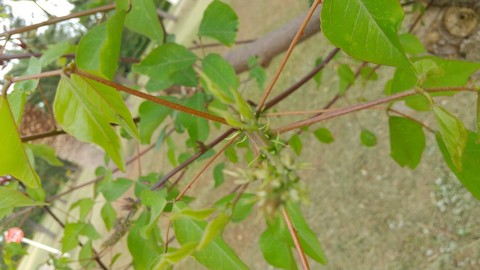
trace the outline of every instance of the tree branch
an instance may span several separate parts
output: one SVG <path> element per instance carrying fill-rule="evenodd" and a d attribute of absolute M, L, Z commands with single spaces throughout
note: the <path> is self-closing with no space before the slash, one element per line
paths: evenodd
<path fill-rule="evenodd" d="M 289 231 L 294 243 L 299 256 L 304 270 L 309 270 L 310 268 L 304 251 L 302 247 L 295 228 L 285 207 L 282 207 L 281 210 L 285 221 L 289 230 Z"/>

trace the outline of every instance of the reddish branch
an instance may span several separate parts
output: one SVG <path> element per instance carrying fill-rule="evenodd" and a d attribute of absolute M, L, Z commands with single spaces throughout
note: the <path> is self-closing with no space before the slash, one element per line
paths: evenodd
<path fill-rule="evenodd" d="M 289 230 L 290 234 L 291 235 L 296 248 L 302 264 L 304 270 L 309 270 L 310 268 L 305 254 L 302 247 L 295 228 L 291 221 L 290 217 L 285 207 L 282 207 L 281 210 L 285 221 Z"/>

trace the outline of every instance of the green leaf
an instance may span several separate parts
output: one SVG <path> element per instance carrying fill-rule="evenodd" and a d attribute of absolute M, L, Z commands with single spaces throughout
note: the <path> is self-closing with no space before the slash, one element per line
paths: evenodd
<path fill-rule="evenodd" d="M 210 79 L 211 83 L 205 83 L 205 80 L 201 80 L 204 87 L 208 92 L 224 103 L 228 104 L 233 102 L 235 98 L 235 93 L 239 86 L 240 82 L 233 67 L 227 62 L 224 58 L 217 54 L 210 54 L 202 60 L 203 73 Z M 212 83 L 217 87 L 212 87 Z M 221 92 L 217 93 L 219 89 Z"/>
<path fill-rule="evenodd" d="M 430 60 L 434 62 L 438 68 L 438 70 L 428 75 L 426 79 L 421 86 L 424 88 L 447 87 L 450 86 L 465 86 L 468 82 L 471 75 L 480 69 L 480 63 L 476 62 L 470 62 L 458 60 L 450 60 L 432 56 L 425 57 L 419 58 L 415 61 Z"/>
<path fill-rule="evenodd" d="M 187 207 L 185 207 L 180 210 L 176 211 L 174 215 L 172 215 L 171 219 L 174 220 L 178 218 L 186 217 L 191 218 L 197 220 L 204 220 L 206 219 L 216 211 L 216 209 L 214 208 L 194 209 Z"/>
<path fill-rule="evenodd" d="M 477 96 L 476 113 L 476 119 L 477 135 L 476 142 L 479 143 L 480 143 L 480 93 L 478 92 L 477 91 Z"/>
<path fill-rule="evenodd" d="M 406 53 L 413 55 L 422 54 L 422 53 L 426 53 L 426 49 L 425 48 L 421 42 L 415 35 L 409 33 L 405 33 L 401 35 L 399 35 L 399 41 Z"/>
<path fill-rule="evenodd" d="M 220 214 L 211 221 L 210 221 L 206 227 L 201 239 L 199 243 L 198 242 L 197 250 L 201 250 L 204 248 L 219 236 L 221 236 L 226 226 L 230 221 L 230 215 L 229 215 L 225 213 L 220 213 Z"/>
<path fill-rule="evenodd" d="M 321 70 L 315 74 L 313 78 L 316 83 L 317 88 L 320 87 L 323 73 L 323 71 Z M 319 66 L 323 61 L 323 58 L 319 57 L 321 58 L 317 58 L 315 62 L 315 66 Z"/>
<path fill-rule="evenodd" d="M 238 156 L 236 151 L 235 146 L 231 145 L 232 146 L 227 147 L 224 152 L 225 156 L 233 163 L 237 163 L 238 161 Z"/>
<path fill-rule="evenodd" d="M 231 221 L 236 223 L 241 221 L 247 218 L 251 213 L 256 202 L 256 195 L 247 193 L 245 193 L 240 196 L 233 209 L 231 217 Z M 216 207 L 230 207 L 232 201 L 236 198 L 237 194 L 231 194 L 224 197 L 217 201 L 214 205 Z"/>
<path fill-rule="evenodd" d="M 26 93 L 20 90 L 15 90 L 11 92 L 11 93 L 7 95 L 7 99 L 10 106 L 11 111 L 13 115 L 13 117 L 17 126 L 19 126 L 24 110 L 26 102 Z"/>
<path fill-rule="evenodd" d="M 368 147 L 371 147 L 376 145 L 377 141 L 375 134 L 367 130 L 363 129 L 361 132 L 360 137 L 362 144 Z"/>
<path fill-rule="evenodd" d="M 411 73 L 415 73 L 408 59 L 404 53 L 397 36 L 397 32 L 401 24 L 404 17 L 403 11 L 399 1 L 395 0 L 324 0 L 321 14 L 321 22 L 322 30 L 326 38 L 336 46 L 340 48 L 353 57 L 378 64 L 394 66 L 407 70 Z"/>
<path fill-rule="evenodd" d="M 43 54 L 40 58 L 40 63 L 41 67 L 45 67 L 47 66 L 54 61 L 61 57 L 69 51 L 72 47 L 67 41 L 63 41 L 58 43 L 57 43 L 50 46 L 48 48 Z"/>
<path fill-rule="evenodd" d="M 86 217 L 90 212 L 94 205 L 94 201 L 90 198 L 84 198 L 77 201 L 70 206 L 70 210 L 74 209 L 78 207 L 80 212 L 79 216 L 79 220 L 84 220 Z"/>
<path fill-rule="evenodd" d="M 329 144 L 334 141 L 334 138 L 330 131 L 326 128 L 318 128 L 313 132 L 316 137 L 319 141 L 324 143 Z"/>
<path fill-rule="evenodd" d="M 224 181 L 224 177 L 223 170 L 225 169 L 225 165 L 224 163 L 220 163 L 215 166 L 213 170 L 214 180 L 214 186 L 215 188 L 221 185 Z"/>
<path fill-rule="evenodd" d="M 269 226 L 261 235 L 259 241 L 259 245 L 263 255 L 266 261 L 271 265 L 275 267 L 290 270 L 294 270 L 298 269 L 291 249 L 289 245 L 277 237 L 276 238 L 274 230 Z"/>
<path fill-rule="evenodd" d="M 100 186 L 98 190 L 100 191 L 107 200 L 108 201 L 113 201 L 117 199 L 125 193 L 130 187 L 132 183 L 132 181 L 128 179 L 124 178 L 118 178 L 117 180 L 113 181 L 108 181 Z"/>
<path fill-rule="evenodd" d="M 140 232 L 143 227 L 147 224 L 148 220 L 148 212 L 143 212 L 139 218 L 132 226 L 128 235 L 127 240 L 127 245 L 131 255 L 134 269 L 149 269 L 153 262 L 159 255 L 163 253 L 163 249 L 161 245 L 159 245 L 159 240 L 154 237 L 150 237 L 146 239 L 142 237 Z"/>
<path fill-rule="evenodd" d="M 153 263 L 153 265 L 150 269 L 156 270 L 160 270 L 169 269 L 166 267 L 168 267 L 175 264 L 179 262 L 183 259 L 192 254 L 195 250 L 198 244 L 197 242 L 190 242 L 183 245 L 178 249 L 174 249 L 170 248 L 168 252 L 159 256 L 157 259 L 158 261 Z"/>
<path fill-rule="evenodd" d="M 290 216 L 293 224 L 298 233 L 298 236 L 301 244 L 306 254 L 313 259 L 318 262 L 322 264 L 327 264 L 327 261 L 320 243 L 316 235 L 310 228 L 306 222 L 301 212 L 300 207 L 296 204 L 287 204 L 287 209 Z"/>
<path fill-rule="evenodd" d="M 266 72 L 264 68 L 260 65 L 258 63 L 258 57 L 254 56 L 250 56 L 248 60 L 249 74 L 249 78 L 255 78 L 257 84 L 260 89 L 264 89 L 264 85 L 266 78 Z"/>
<path fill-rule="evenodd" d="M 131 8 L 126 17 L 125 22 L 125 26 L 132 31 L 146 36 L 158 44 L 162 44 L 164 40 L 164 32 L 156 11 L 156 7 L 154 1 L 150 0 L 135 0 L 131 1 L 118 1 L 117 5 L 117 9 L 122 10 L 122 9 L 126 10 L 129 8 L 128 5 L 131 4 Z"/>
<path fill-rule="evenodd" d="M 180 45 L 172 43 L 168 43 L 160 46 L 155 49 L 139 64 L 133 66 L 133 70 L 142 74 L 149 76 L 151 81 L 161 82 L 157 90 L 161 90 L 169 87 L 173 85 L 191 85 L 191 78 L 196 76 L 192 66 L 197 59 L 196 55 L 191 52 L 186 48 Z"/>
<path fill-rule="evenodd" d="M 88 224 L 83 224 L 85 225 L 80 232 L 80 235 L 87 236 L 89 239 L 94 240 L 99 239 L 102 237 L 91 223 L 86 223 Z"/>
<path fill-rule="evenodd" d="M 37 87 L 39 79 L 34 79 L 30 80 L 27 80 L 18 82 L 14 84 L 14 90 L 16 90 L 21 91 L 25 93 L 29 93 L 35 90 Z M 35 75 L 40 73 L 41 71 L 41 66 L 39 58 L 31 57 L 29 60 L 28 66 L 27 70 L 21 75 Z"/>
<path fill-rule="evenodd" d="M 84 223 L 67 223 L 64 228 L 64 235 L 62 239 L 62 252 L 66 252 L 71 250 L 78 246 L 78 237 L 80 233 L 84 228 L 86 224 Z"/>
<path fill-rule="evenodd" d="M 208 6 L 203 15 L 198 34 L 200 36 L 204 36 L 211 37 L 217 40 L 227 46 L 232 46 L 235 42 L 236 36 L 238 29 L 238 18 L 235 12 L 229 5 L 219 1 L 215 0 Z"/>
<path fill-rule="evenodd" d="M 46 205 L 46 203 L 32 200 L 32 199 L 26 196 L 20 191 L 5 187 L 0 187 L 0 214 L 0 220 L 4 217 L 3 213 L 8 212 L 7 210 L 17 207 L 36 206 Z"/>
<path fill-rule="evenodd" d="M 480 201 L 480 144 L 475 143 L 475 132 L 467 131 L 468 134 L 465 149 L 461 158 L 461 170 L 459 170 L 457 165 L 452 162 L 452 158 L 446 145 L 440 134 L 436 134 L 436 138 L 441 151 L 446 162 L 449 167 L 456 176 L 467 190 L 476 198 Z"/>
<path fill-rule="evenodd" d="M 34 156 L 42 159 L 52 166 L 62 166 L 64 165 L 62 161 L 57 158 L 55 154 L 55 150 L 51 147 L 45 144 L 24 144 L 24 146 L 32 151 Z"/>
<path fill-rule="evenodd" d="M 206 267 L 210 269 L 234 270 L 235 269 L 249 269 L 248 265 L 245 265 L 230 247 L 218 236 L 216 239 L 209 243 L 206 247 L 199 251 L 196 251 L 193 255 L 195 259 Z M 177 239 L 180 244 L 185 244 L 191 242 L 197 242 L 201 239 L 207 225 L 205 222 L 196 221 L 187 217 L 180 217 L 174 220 L 174 224 L 175 234 Z M 173 209 L 176 214 L 187 206 L 182 202 L 176 202 Z"/>
<path fill-rule="evenodd" d="M 391 116 L 389 120 L 390 146 L 392 158 L 401 166 L 407 166 L 414 170 L 417 167 L 421 160 L 422 155 L 425 148 L 425 136 L 421 125 L 408 119 L 401 117 Z"/>
<path fill-rule="evenodd" d="M 302 142 L 298 134 L 295 133 L 290 139 L 289 142 L 289 144 L 297 155 L 300 155 L 303 147 Z"/>
<path fill-rule="evenodd" d="M 82 269 L 91 269 L 95 267 L 96 265 L 94 258 L 95 255 L 93 251 L 92 241 L 90 240 L 85 244 L 84 244 L 79 253 L 79 260 L 80 264 L 82 267 Z"/>
<path fill-rule="evenodd" d="M 458 171 L 462 171 L 462 155 L 465 148 L 467 142 L 467 138 L 468 134 L 461 121 L 444 109 L 440 107 L 436 106 L 432 109 L 440 129 L 439 133 L 442 139 L 445 144 L 452 162 L 455 166 Z"/>
<path fill-rule="evenodd" d="M 113 79 L 118 66 L 118 59 L 120 52 L 124 20 L 126 13 L 125 11 L 119 11 L 108 19 L 105 23 L 103 23 L 88 31 L 79 42 L 76 54 L 76 62 L 79 68 L 87 70 L 99 72 L 109 79 Z"/>
<path fill-rule="evenodd" d="M 94 143 L 102 147 L 120 169 L 124 170 L 124 162 L 121 150 L 120 140 L 110 123 L 116 123 L 121 125 L 132 135 L 138 138 L 139 136 L 132 118 L 120 95 L 115 89 L 73 74 L 70 77 L 62 76 L 58 86 L 54 104 L 54 113 L 57 121 L 67 132 L 82 141 Z"/>
<path fill-rule="evenodd" d="M 148 224 L 141 230 L 141 234 L 144 238 L 148 238 L 148 236 L 156 225 L 160 216 L 164 210 L 167 204 L 167 200 L 165 199 L 166 195 L 165 191 L 156 192 L 148 190 L 144 190 L 141 194 L 140 199 L 144 205 L 150 207 L 150 218 Z"/>
<path fill-rule="evenodd" d="M 41 183 L 37 174 L 28 160 L 16 126 L 14 117 L 11 113 L 7 98 L 3 97 L 0 97 L 0 120 L 2 132 L 0 132 L 0 154 L 0 175 L 11 175 L 18 179 L 26 185 L 33 188 L 40 187 Z"/>
<path fill-rule="evenodd" d="M 149 101 L 145 101 L 141 103 L 139 109 L 140 121 L 138 126 L 141 140 L 142 144 L 150 144 L 151 137 L 154 132 L 172 111 L 173 110 L 169 108 Z"/>
<path fill-rule="evenodd" d="M 114 227 L 117 216 L 116 212 L 112 205 L 109 201 L 106 201 L 104 205 L 101 210 L 101 215 L 107 229 L 107 231 L 109 231 Z"/>
<path fill-rule="evenodd" d="M 361 68 L 360 72 L 360 76 L 365 80 L 376 80 L 378 79 L 378 75 L 373 67 L 365 66 Z"/>
<path fill-rule="evenodd" d="M 355 82 L 355 75 L 353 71 L 351 70 L 350 66 L 345 64 L 341 64 L 337 70 L 339 78 L 339 94 L 342 95 L 344 94 L 347 88 Z"/>
<path fill-rule="evenodd" d="M 180 122 L 182 126 L 186 128 L 191 140 L 194 142 L 199 141 L 204 141 L 208 138 L 209 132 L 209 124 L 207 120 L 187 113 L 179 112 L 177 116 L 176 120 Z M 183 105 L 201 111 L 205 111 L 205 94 L 201 92 L 194 93 L 194 95 L 182 102 Z"/>

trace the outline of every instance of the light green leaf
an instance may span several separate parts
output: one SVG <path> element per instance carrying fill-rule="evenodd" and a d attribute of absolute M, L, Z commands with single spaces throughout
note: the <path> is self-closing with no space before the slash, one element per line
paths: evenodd
<path fill-rule="evenodd" d="M 144 190 L 141 194 L 140 198 L 143 204 L 150 208 L 150 219 L 148 223 L 145 227 L 141 229 L 140 233 L 144 238 L 148 238 L 148 236 L 157 224 L 157 222 L 165 208 L 167 204 L 167 200 L 165 199 L 166 195 L 166 191 L 163 190 L 159 192 L 152 191 L 148 190 Z"/>
<path fill-rule="evenodd" d="M 114 227 L 117 216 L 116 212 L 112 205 L 109 201 L 106 201 L 104 205 L 101 210 L 101 215 L 107 229 L 107 231 L 109 231 Z"/>
<path fill-rule="evenodd" d="M 4 215 L 1 214 L 8 212 L 7 210 L 17 207 L 36 206 L 46 205 L 46 203 L 32 200 L 32 199 L 26 196 L 20 191 L 5 187 L 0 187 L 0 214 L 0 219 L 2 219 Z"/>
<path fill-rule="evenodd" d="M 29 93 L 35 90 L 37 87 L 39 79 L 34 79 L 32 80 L 27 80 L 18 82 L 14 84 L 14 90 L 21 91 L 25 93 Z M 39 74 L 41 71 L 41 66 L 39 58 L 31 57 L 29 61 L 27 70 L 21 75 L 32 75 Z"/>
<path fill-rule="evenodd" d="M 447 149 L 452 162 L 455 166 L 458 171 L 462 171 L 462 157 L 465 146 L 467 142 L 467 132 L 463 125 L 461 121 L 444 109 L 438 106 L 433 107 L 433 112 L 440 128 L 439 133 Z"/>
<path fill-rule="evenodd" d="M 64 228 L 64 235 L 62 239 L 62 252 L 66 252 L 71 250 L 78 246 L 78 237 L 81 232 L 84 228 L 86 224 L 84 223 L 67 223 Z"/>
<path fill-rule="evenodd" d="M 169 108 L 149 101 L 145 101 L 141 103 L 139 109 L 140 121 L 138 126 L 141 140 L 142 144 L 150 144 L 151 138 L 154 132 L 172 111 L 173 110 Z"/>
<path fill-rule="evenodd" d="M 475 133 L 467 130 L 468 136 L 466 144 L 465 149 L 461 158 L 461 170 L 459 170 L 457 165 L 452 162 L 452 158 L 446 145 L 440 134 L 436 134 L 436 138 L 439 146 L 445 160 L 447 164 L 452 171 L 457 177 L 466 189 L 476 198 L 480 201 L 480 144 L 475 142 Z"/>
<path fill-rule="evenodd" d="M 218 237 L 207 245 L 206 247 L 199 251 L 196 251 L 193 255 L 196 260 L 205 266 L 210 269 L 228 270 L 243 269 L 249 269 L 248 265 L 245 265 L 230 247 L 219 237 Z M 205 222 L 196 221 L 187 217 L 178 217 L 174 222 L 175 235 L 180 244 L 185 244 L 191 242 L 197 242 L 201 239 L 207 225 Z M 178 202 L 174 206 L 173 210 L 176 214 L 187 206 L 182 202 Z"/>
<path fill-rule="evenodd" d="M 295 133 L 290 139 L 289 142 L 289 144 L 297 155 L 300 155 L 303 147 L 302 142 L 298 134 Z"/>
<path fill-rule="evenodd" d="M 344 94 L 347 88 L 355 82 L 355 75 L 353 71 L 351 70 L 350 66 L 345 64 L 341 64 L 338 69 L 337 71 L 339 78 L 339 94 L 342 95 Z"/>
<path fill-rule="evenodd" d="M 122 3 L 117 3 L 117 9 L 121 10 L 123 9 L 128 10 L 128 4 L 131 4 L 131 9 L 128 13 L 125 20 L 125 26 L 134 32 L 144 35 L 154 41 L 158 44 L 162 44 L 164 40 L 164 32 L 156 11 L 156 7 L 154 1 L 150 0 L 134 0 L 130 1 L 117 1 Z"/>
<path fill-rule="evenodd" d="M 421 160 L 422 155 L 425 148 L 425 136 L 421 125 L 408 119 L 401 117 L 391 116 L 389 120 L 390 146 L 392 158 L 401 166 L 409 166 L 412 170 L 416 168 Z"/>
<path fill-rule="evenodd" d="M 227 62 L 224 58 L 217 54 L 209 54 L 202 62 L 203 72 L 210 80 L 211 82 L 207 83 L 202 79 L 202 83 L 207 91 L 218 99 L 224 103 L 233 103 L 235 97 L 235 93 L 239 86 L 240 82 L 233 67 Z M 217 91 L 221 91 L 220 93 Z"/>
<path fill-rule="evenodd" d="M 201 239 L 199 243 L 198 242 L 197 250 L 201 250 L 204 248 L 219 236 L 221 236 L 226 226 L 230 221 L 230 215 L 229 215 L 225 213 L 220 213 L 220 214 L 211 221 L 210 221 L 206 227 Z"/>
<path fill-rule="evenodd" d="M 301 212 L 300 207 L 296 204 L 287 204 L 287 209 L 290 216 L 293 224 L 298 233 L 298 236 L 301 244 L 306 254 L 313 259 L 318 262 L 322 264 L 327 264 L 327 261 L 320 243 L 316 235 L 310 228 L 306 222 Z"/>
<path fill-rule="evenodd" d="M 10 110 L 7 98 L 3 97 L 0 97 L 0 120 L 2 132 L 0 132 L 0 154 L 0 175 L 11 175 L 18 179 L 26 185 L 33 188 L 40 187 L 41 183 L 37 174 L 28 160 L 15 123 L 15 120 Z"/>
<path fill-rule="evenodd" d="M 127 240 L 127 245 L 131 255 L 134 269 L 150 269 L 150 267 L 156 258 L 164 252 L 162 245 L 159 245 L 160 240 L 153 234 L 151 235 L 153 236 L 146 239 L 141 236 L 140 232 L 143 227 L 147 224 L 148 220 L 148 212 L 143 212 L 139 218 L 135 222 L 132 226 L 128 235 Z"/>
<path fill-rule="evenodd" d="M 62 161 L 57 158 L 55 154 L 55 150 L 51 147 L 47 145 L 43 144 L 24 144 L 24 147 L 30 149 L 35 157 L 40 158 L 47 162 L 49 164 L 53 166 L 62 166 L 64 165 Z"/>
<path fill-rule="evenodd" d="M 79 68 L 87 70 L 99 72 L 111 80 L 114 76 L 118 66 L 118 59 L 120 52 L 124 20 L 126 15 L 126 11 L 119 11 L 108 19 L 105 23 L 103 23 L 88 31 L 79 42 L 76 54 L 76 62 Z"/>
<path fill-rule="evenodd" d="M 236 151 L 235 146 L 231 145 L 232 146 L 227 147 L 224 152 L 225 156 L 233 163 L 237 163 L 239 159 Z"/>
<path fill-rule="evenodd" d="M 121 124 L 132 136 L 139 137 L 138 132 L 129 111 L 123 101 L 121 96 L 115 89 L 73 74 L 70 77 L 62 76 L 58 86 L 54 104 L 54 111 L 56 119 L 61 126 L 70 134 L 82 141 L 94 143 L 102 147 L 117 165 L 117 166 L 123 170 L 124 164 L 119 138 L 110 123 L 114 123 Z"/>
<path fill-rule="evenodd" d="M 231 222 L 239 222 L 247 218 L 251 213 L 256 202 L 256 195 L 247 193 L 245 193 L 240 196 L 233 209 L 231 217 Z M 231 207 L 232 200 L 236 198 L 237 194 L 231 194 L 222 198 L 215 203 L 214 206 L 219 208 L 224 207 Z"/>
<path fill-rule="evenodd" d="M 271 265 L 275 267 L 290 270 L 294 270 L 298 269 L 291 249 L 289 245 L 277 237 L 276 237 L 274 232 L 272 228 L 268 227 L 261 235 L 259 241 L 259 245 L 263 255 L 266 261 Z"/>
<path fill-rule="evenodd" d="M 48 47 L 48 48 L 43 54 L 40 58 L 40 63 L 41 67 L 45 67 L 65 54 L 73 47 L 66 41 L 62 41 L 62 42 L 57 43 Z"/>
<path fill-rule="evenodd" d="M 174 215 L 172 215 L 171 219 L 174 220 L 178 218 L 186 217 L 191 218 L 197 220 L 204 220 L 206 219 L 216 211 L 216 209 L 214 208 L 194 209 L 187 207 L 185 207 L 181 209 L 177 211 L 176 210 Z"/>
<path fill-rule="evenodd" d="M 260 89 L 264 89 L 264 85 L 266 78 L 266 72 L 264 68 L 258 63 L 258 58 L 255 56 L 251 56 L 248 60 L 249 74 L 249 78 L 255 78 L 257 84 Z M 315 80 L 315 78 L 318 74 L 314 77 Z"/>
<path fill-rule="evenodd" d="M 78 207 L 80 212 L 79 216 L 79 220 L 84 220 L 93 207 L 94 206 L 94 202 L 93 199 L 89 198 L 84 198 L 77 201 L 70 206 L 70 210 L 74 209 Z"/>
<path fill-rule="evenodd" d="M 175 264 L 179 262 L 183 259 L 192 254 L 195 250 L 198 244 L 197 242 L 190 242 L 183 245 L 178 249 L 172 249 L 170 248 L 168 252 L 159 256 L 157 259 L 158 261 L 153 263 L 153 265 L 150 269 L 157 270 L 163 270 L 168 269 L 168 267 Z"/>
<path fill-rule="evenodd" d="M 79 253 L 79 260 L 80 264 L 82 267 L 82 269 L 91 269 L 95 267 L 96 263 L 94 259 L 94 254 L 93 250 L 92 241 L 90 240 L 84 244 Z"/>
<path fill-rule="evenodd" d="M 98 189 L 109 202 L 113 201 L 117 199 L 121 196 L 129 189 L 132 184 L 132 181 L 128 179 L 124 178 L 118 178 L 117 180 L 113 181 L 106 181 L 108 182 L 102 184 Z"/>
<path fill-rule="evenodd" d="M 180 45 L 172 43 L 168 43 L 160 46 L 155 49 L 139 64 L 133 66 L 133 70 L 146 75 L 149 76 L 151 81 L 160 82 L 157 90 L 161 90 L 171 86 L 172 85 L 189 85 L 191 81 L 190 77 L 196 77 L 195 72 L 192 67 L 197 59 L 196 55 L 191 52 L 186 48 Z M 184 81 L 186 77 L 188 81 Z"/>
<path fill-rule="evenodd" d="M 215 0 L 208 6 L 203 15 L 198 34 L 200 36 L 206 36 L 211 37 L 216 39 L 220 42 L 227 46 L 232 46 L 235 42 L 236 36 L 238 29 L 238 18 L 235 12 L 229 5 L 217 0 Z"/>
<path fill-rule="evenodd" d="M 216 165 L 213 170 L 214 180 L 214 186 L 215 188 L 221 185 L 224 181 L 224 176 L 223 171 L 225 168 L 225 164 L 223 163 L 219 163 L 221 164 Z"/>
<path fill-rule="evenodd" d="M 368 147 L 371 147 L 376 145 L 377 141 L 375 134 L 367 130 L 363 129 L 361 132 L 360 137 L 362 144 Z"/>
<path fill-rule="evenodd" d="M 321 14 L 321 22 L 322 30 L 326 38 L 336 46 L 341 48 L 348 54 L 358 59 L 384 65 L 395 66 L 406 70 L 411 73 L 415 73 L 401 46 L 397 36 L 397 32 L 401 24 L 404 17 L 403 11 L 399 1 L 395 0 L 324 0 Z"/>
<path fill-rule="evenodd" d="M 80 233 L 81 235 L 86 236 L 90 239 L 93 240 L 100 239 L 101 237 L 101 236 L 95 228 L 91 223 L 87 223 L 82 229 Z"/>
<path fill-rule="evenodd" d="M 425 48 L 421 42 L 415 35 L 409 33 L 405 33 L 400 35 L 399 36 L 399 41 L 406 53 L 413 55 L 422 54 L 422 53 L 426 53 L 426 49 Z"/>
<path fill-rule="evenodd" d="M 476 62 L 472 62 L 457 60 L 450 60 L 432 56 L 425 57 L 419 58 L 415 61 L 429 60 L 433 61 L 437 66 L 439 70 L 428 75 L 426 79 L 421 86 L 424 88 L 447 87 L 448 86 L 465 86 L 469 80 L 471 75 L 480 69 L 480 63 Z"/>
<path fill-rule="evenodd" d="M 19 126 L 24 110 L 26 102 L 26 98 L 27 94 L 24 92 L 20 90 L 14 90 L 14 91 L 7 95 L 7 97 L 10 107 L 12 113 L 15 120 L 16 125 Z"/>
<path fill-rule="evenodd" d="M 326 128 L 318 128 L 313 132 L 316 137 L 319 141 L 324 143 L 329 144 L 334 141 L 334 138 L 330 131 Z"/>

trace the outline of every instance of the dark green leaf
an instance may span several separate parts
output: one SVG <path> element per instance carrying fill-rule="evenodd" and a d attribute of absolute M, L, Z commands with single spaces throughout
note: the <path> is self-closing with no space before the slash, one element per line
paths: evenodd
<path fill-rule="evenodd" d="M 193 115 L 181 112 L 177 116 L 177 120 L 186 128 L 191 140 L 194 142 L 199 141 L 204 141 L 207 139 L 209 132 L 209 125 L 207 120 Z M 198 92 L 192 96 L 183 102 L 182 102 L 184 106 L 198 110 L 205 111 L 205 94 L 201 92 Z"/>
<path fill-rule="evenodd" d="M 377 141 L 375 134 L 367 130 L 363 129 L 361 132 L 360 138 L 363 145 L 368 146 L 366 147 L 371 147 L 376 145 Z"/>
<path fill-rule="evenodd" d="M 326 38 L 336 46 L 341 48 L 348 54 L 358 59 L 380 64 L 394 66 L 407 70 L 412 73 L 415 73 L 410 62 L 404 53 L 397 36 L 397 32 L 404 17 L 403 11 L 400 3 L 396 0 L 385 0 L 381 1 L 373 0 L 324 0 L 321 14 L 321 22 L 322 30 Z"/>
<path fill-rule="evenodd" d="M 26 185 L 33 188 L 39 187 L 41 185 L 40 180 L 37 174 L 34 170 L 27 157 L 16 126 L 14 117 L 11 112 L 7 99 L 4 97 L 0 97 L 0 121 L 2 130 L 0 133 L 0 156 L 0 175 L 11 175 L 18 179 Z"/>
<path fill-rule="evenodd" d="M 118 58 L 120 53 L 120 49 L 122 37 L 123 26 L 126 13 L 125 11 L 119 11 L 108 19 L 106 22 L 99 25 L 87 32 L 79 42 L 76 54 L 76 62 L 79 68 L 87 70 L 99 72 L 109 79 L 113 79 L 118 66 Z"/>
<path fill-rule="evenodd" d="M 445 144 L 452 162 L 456 167 L 457 171 L 462 171 L 462 155 L 466 145 L 467 141 L 467 132 L 463 125 L 461 121 L 444 109 L 440 107 L 436 106 L 432 108 L 435 116 L 435 118 L 440 128 L 439 132 L 442 139 Z"/>
<path fill-rule="evenodd" d="M 141 142 L 145 144 L 150 144 L 152 134 L 160 125 L 171 112 L 172 110 L 169 108 L 149 101 L 145 101 L 140 105 L 139 110 L 140 119 L 139 126 L 139 130 Z"/>
<path fill-rule="evenodd" d="M 196 260 L 205 266 L 210 269 L 223 269 L 227 270 L 242 269 L 249 269 L 249 267 L 243 263 L 231 248 L 218 236 L 216 239 L 209 243 L 206 247 L 199 251 L 196 251 L 193 255 Z M 185 244 L 191 242 L 197 242 L 201 239 L 207 225 L 205 222 L 196 221 L 187 217 L 175 218 L 174 224 L 175 234 L 177 239 L 180 244 Z M 173 209 L 176 214 L 187 206 L 181 202 L 177 202 Z"/>
<path fill-rule="evenodd" d="M 344 94 L 347 88 L 355 82 L 355 75 L 354 73 L 349 66 L 345 64 L 341 64 L 337 70 L 339 78 L 339 94 L 342 95 Z"/>
<path fill-rule="evenodd" d="M 214 186 L 215 188 L 221 185 L 224 181 L 224 176 L 223 171 L 225 168 L 225 164 L 223 163 L 219 163 L 221 164 L 216 165 L 213 170 L 214 180 Z"/>
<path fill-rule="evenodd" d="M 134 0 L 132 1 L 118 1 L 117 5 L 117 9 L 122 10 L 128 10 L 131 3 L 130 10 L 127 15 L 125 21 L 125 26 L 134 32 L 144 35 L 154 41 L 158 44 L 162 44 L 164 39 L 164 32 L 158 16 L 156 11 L 157 9 L 153 0 Z"/>
<path fill-rule="evenodd" d="M 101 210 L 101 215 L 107 229 L 107 231 L 110 231 L 113 227 L 115 225 L 115 221 L 117 217 L 116 211 L 115 210 L 112 205 L 109 201 L 106 201 L 104 205 Z"/>
<path fill-rule="evenodd" d="M 461 172 L 458 168 L 458 166 L 453 164 L 452 159 L 441 135 L 437 134 L 436 138 L 441 151 L 445 160 L 449 167 L 452 171 L 457 177 L 466 189 L 476 198 L 480 201 L 480 144 L 475 143 L 475 133 L 468 131 L 468 137 L 465 148 L 464 152 L 461 158 Z"/>
<path fill-rule="evenodd" d="M 211 37 L 216 39 L 227 46 L 234 45 L 236 36 L 238 29 L 238 18 L 234 10 L 227 4 L 221 2 L 217 0 L 215 0 L 208 6 L 203 15 L 198 34 L 201 36 L 206 36 Z"/>
<path fill-rule="evenodd" d="M 422 54 L 422 53 L 426 53 L 426 50 L 420 40 L 414 35 L 409 33 L 404 33 L 406 34 L 399 35 L 399 41 L 406 53 L 413 55 Z"/>
<path fill-rule="evenodd" d="M 160 46 L 155 49 L 139 64 L 133 66 L 133 70 L 135 71 L 149 76 L 151 80 L 157 81 L 162 83 L 157 90 L 161 90 L 173 85 L 185 85 L 185 77 L 188 80 L 187 85 L 191 80 L 191 76 L 195 77 L 195 72 L 192 67 L 197 58 L 196 55 L 191 52 L 186 48 L 180 45 L 172 43 L 168 43 Z M 183 76 L 179 76 L 180 73 Z"/>
<path fill-rule="evenodd" d="M 378 79 L 378 75 L 373 67 L 365 66 L 361 68 L 360 72 L 360 76 L 365 80 L 376 80 Z"/>
<path fill-rule="evenodd" d="M 117 199 L 121 196 L 128 190 L 132 183 L 132 181 L 128 179 L 124 178 L 118 178 L 117 180 L 113 181 L 109 181 L 103 184 L 99 187 L 99 190 L 107 200 L 108 201 L 113 201 Z"/>
<path fill-rule="evenodd" d="M 259 241 L 259 245 L 263 255 L 266 261 L 271 265 L 275 267 L 290 270 L 294 270 L 298 269 L 291 249 L 289 245 L 285 243 L 275 236 L 275 234 L 272 228 L 268 227 L 261 235 Z"/>
<path fill-rule="evenodd" d="M 300 154 L 302 150 L 302 146 L 303 148 L 302 142 L 298 134 L 295 133 L 290 139 L 289 142 L 289 144 L 297 155 L 301 155 Z"/>
<path fill-rule="evenodd" d="M 330 131 L 326 128 L 318 128 L 313 132 L 317 139 L 321 142 L 329 144 L 330 143 L 334 141 L 334 138 Z"/>
<path fill-rule="evenodd" d="M 425 136 L 421 125 L 408 119 L 401 117 L 391 116 L 389 119 L 390 145 L 391 153 L 392 158 L 401 166 L 409 166 L 412 170 L 416 168 L 421 160 L 422 155 L 425 148 Z"/>

